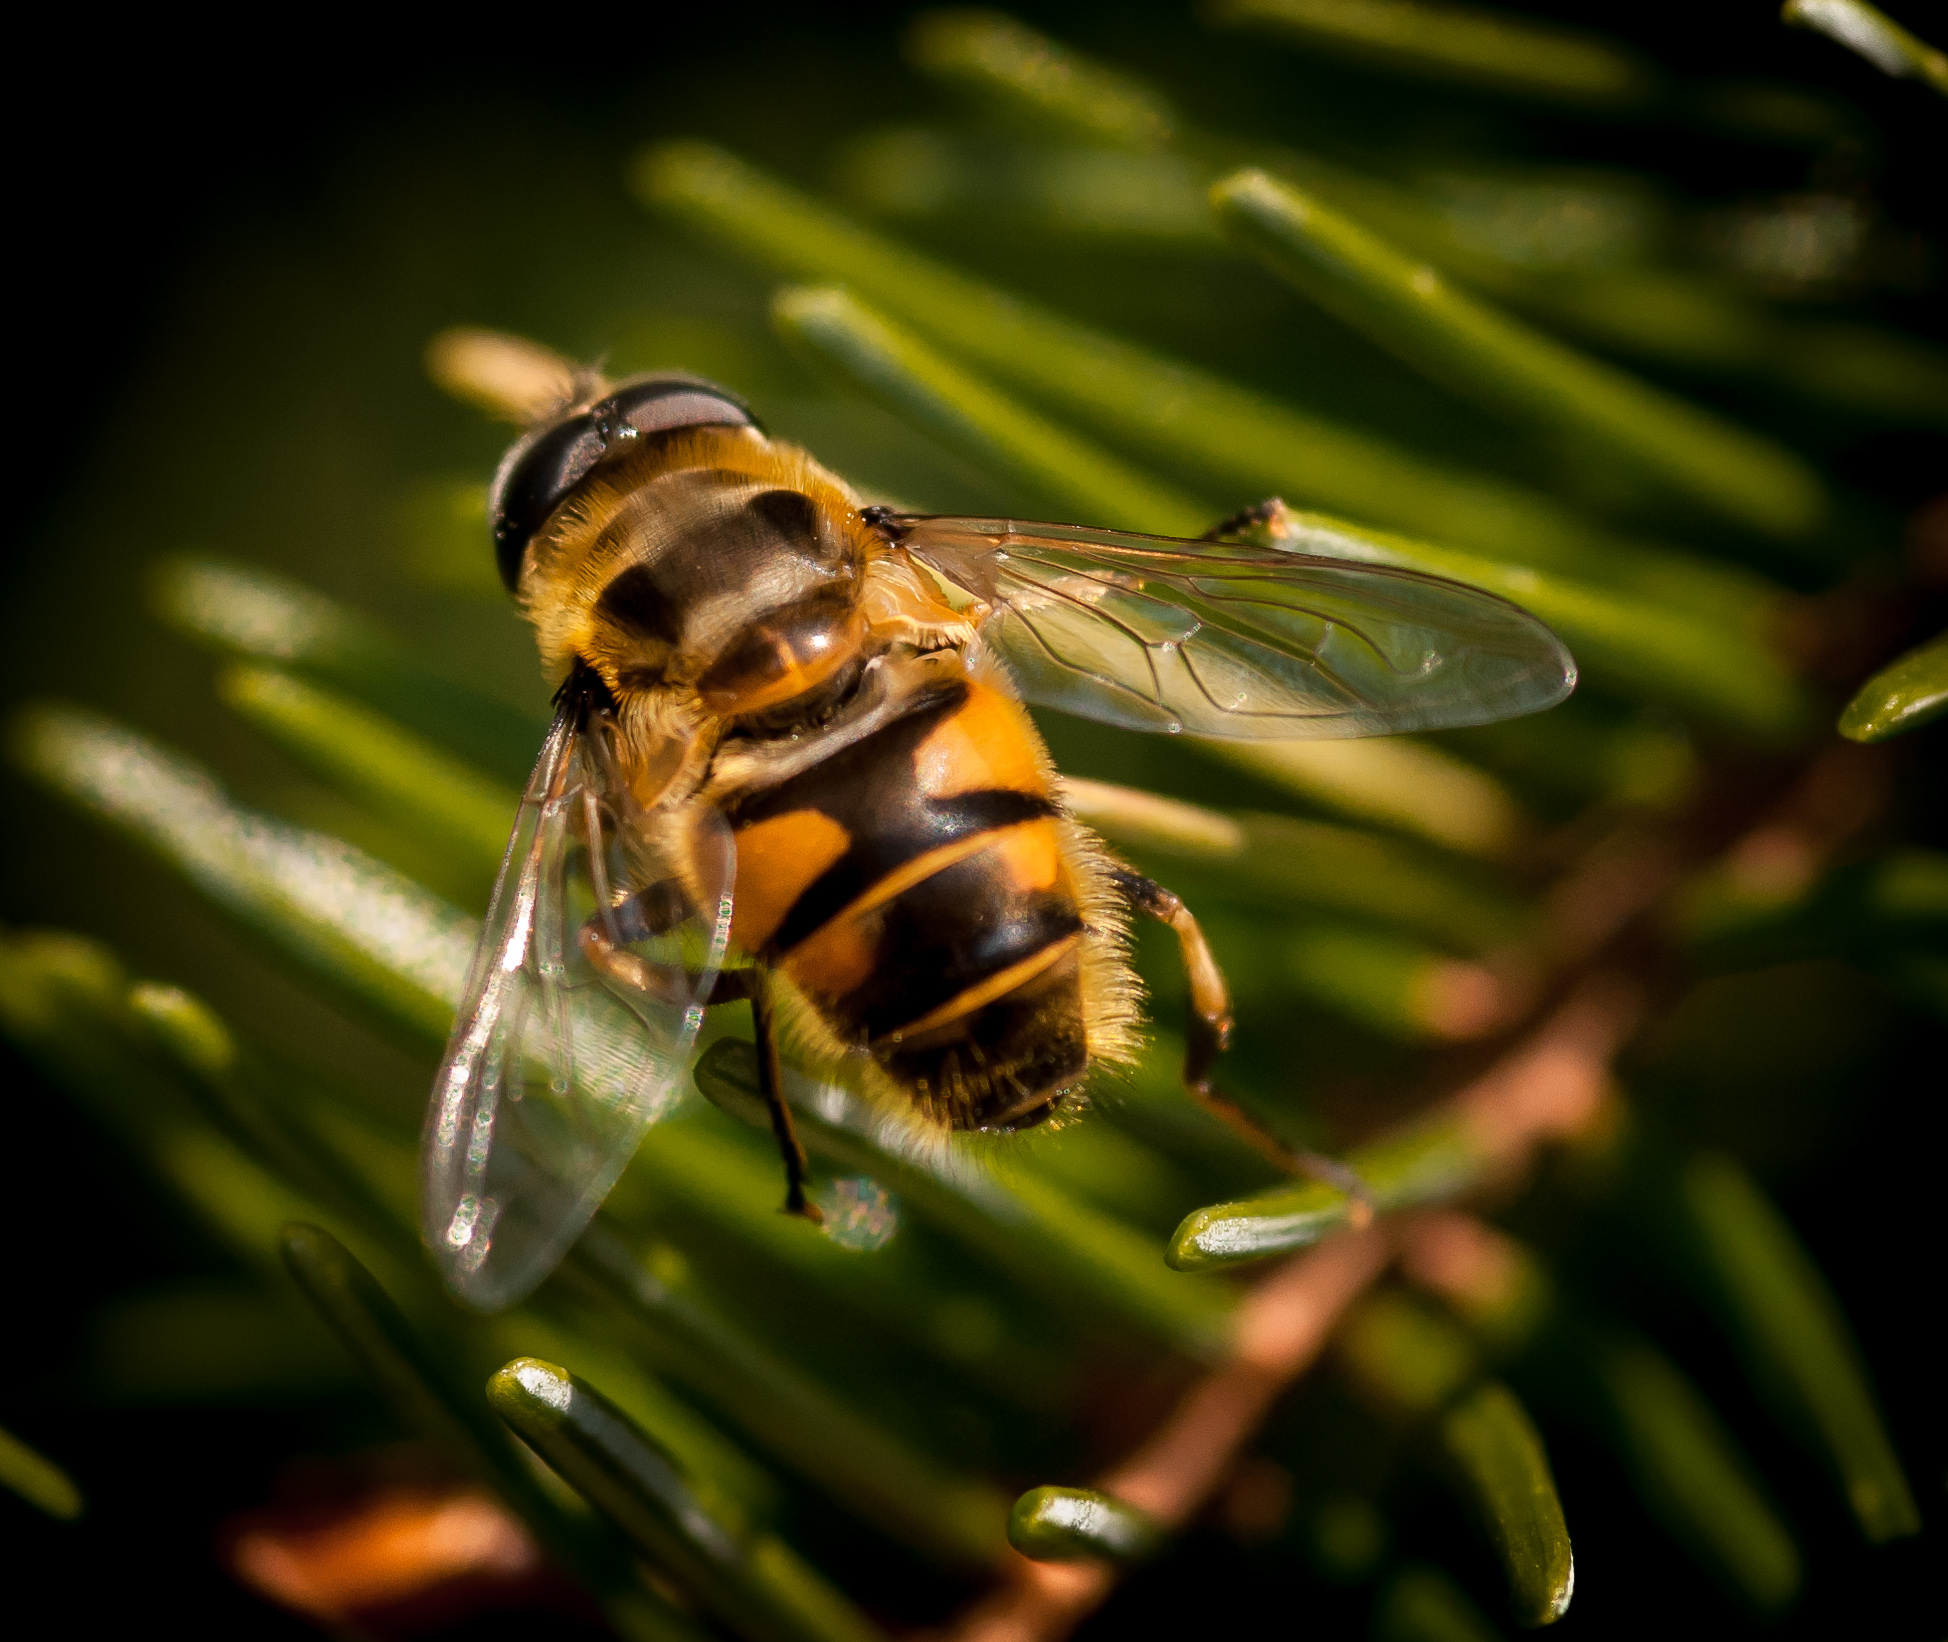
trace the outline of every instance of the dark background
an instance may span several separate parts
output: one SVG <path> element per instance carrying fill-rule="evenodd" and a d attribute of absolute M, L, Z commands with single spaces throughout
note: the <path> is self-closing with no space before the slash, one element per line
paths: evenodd
<path fill-rule="evenodd" d="M 530 11 L 501 17 L 263 13 L 265 33 L 155 20 L 129 28 L 92 14 L 17 37 L 5 100 L 10 282 L 5 586 L 8 604 L 46 573 L 37 559 L 86 474 L 102 471 L 104 429 L 139 440 L 120 408 L 227 241 L 266 224 L 298 230 L 327 208 L 336 176 L 400 131 L 510 109 L 621 159 L 653 133 L 705 131 L 788 168 L 800 144 L 783 111 L 828 98 L 831 131 L 888 117 L 922 92 L 900 66 L 894 40 L 909 7 L 857 4 Z M 311 1634 L 233 1587 L 210 1555 L 217 1522 L 262 1499 L 290 1450 L 320 1441 L 318 1415 L 274 1410 L 94 1413 L 85 1429 L 8 1397 L 5 1422 L 63 1454 L 91 1494 L 91 1516 L 77 1528 L 54 1525 L 0 1496 L 0 1556 L 13 1612 L 75 1600 L 96 1629 L 170 1614 L 208 1634 Z M 1934 1137 L 1889 1132 L 1874 1118 L 1919 1079 L 1940 1088 L 1939 1036 L 1880 1072 L 1846 1144 L 1792 1182 L 1784 1200 L 1860 1330 L 1926 1516 L 1938 1520 L 1948 1445 L 1940 1410 L 1940 1255 Z M 208 1256 L 173 1242 L 150 1190 L 66 1103 L 7 1060 L 8 1188 L 0 1208 L 8 1273 L 5 1336 L 9 1380 L 41 1398 L 44 1363 L 65 1358 L 99 1295 Z M 1822 86 L 1868 109 L 1886 144 L 1879 193 L 1894 217 L 1940 233 L 1948 106 L 1918 87 L 1889 82 L 1824 39 L 1779 28 L 1772 4 L 1530 6 L 1626 35 L 1677 72 L 1771 74 Z M 1813 1549 L 1808 1594 L 1790 1633 L 1919 1636 L 1941 1627 L 1939 1530 L 1899 1548 L 1829 1560 L 1854 1539 L 1831 1500 L 1787 1498 Z M 1805 179 L 1806 156 L 1705 139 L 1694 130 L 1575 126 L 1580 156 L 1652 157 L 1701 195 L 1794 187 Z M 1696 1580 L 1621 1506 L 1612 1521 L 1578 1520 L 1591 1578 L 1626 1590 L 1639 1626 L 1686 1613 Z M 1836 438 L 1825 453 L 1853 483 L 1902 511 L 1944 488 L 1943 441 L 1918 434 Z M 1097 1622 L 1101 1636 L 1167 1624 L 1237 1614 L 1261 1594 L 1249 1570 L 1214 1541 L 1209 1576 L 1141 1592 Z M 1084 45 L 1139 64 L 1182 19 L 1177 9 L 1035 5 L 1021 14 Z M 74 693 L 95 662 L 85 607 L 70 610 L 74 631 L 37 636 L 34 669 L 71 670 L 40 687 Z M 1226 96 L 1222 53 L 1205 64 L 1160 63 L 1198 110 Z M 1943 336 L 1938 295 L 1884 298 L 1887 318 Z M 1276 1615 L 1280 1627 L 1349 1624 L 1352 1609 Z M 212 449 L 192 483 L 223 487 L 226 452 Z M 551 227 L 515 217 L 494 230 L 522 245 Z M 1604 1463 L 1571 1447 L 1554 1455 L 1565 1477 Z M 1940 38 L 1946 18 L 1911 5 L 1903 20 Z M 1231 124 L 1250 126 L 1261 91 L 1242 86 Z M 37 884 L 37 913 L 85 889 Z M 9 693 L 31 686 L 7 657 Z M 1576 1490 L 1600 1512 L 1602 1489 Z M 128 572 L 104 560 L 104 582 Z"/>

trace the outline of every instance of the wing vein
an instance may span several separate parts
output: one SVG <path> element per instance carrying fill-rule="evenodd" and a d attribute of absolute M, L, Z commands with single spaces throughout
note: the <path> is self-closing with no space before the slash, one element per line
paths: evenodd
<path fill-rule="evenodd" d="M 914 558 L 992 608 L 985 630 L 1000 658 L 1018 668 L 1024 699 L 1125 727 L 1244 737 L 1340 736 L 1460 726 L 1531 712 L 1556 704 L 1574 686 L 1574 662 L 1547 628 L 1516 606 L 1486 591 L 1396 567 L 1312 555 L 1214 550 L 1212 545 L 1073 526 L 941 516 L 900 518 L 900 542 Z M 1181 665 L 1167 669 L 1161 658 L 1174 650 Z"/>

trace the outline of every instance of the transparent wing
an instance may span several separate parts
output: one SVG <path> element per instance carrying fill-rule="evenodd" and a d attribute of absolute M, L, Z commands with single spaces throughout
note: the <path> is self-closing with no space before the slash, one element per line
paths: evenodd
<path fill-rule="evenodd" d="M 422 1153 L 422 1229 L 450 1287 L 471 1306 L 496 1310 L 526 1295 L 553 1269 L 599 1207 L 649 1127 L 673 1102 L 728 938 L 733 857 L 727 828 L 707 817 L 681 845 L 660 847 L 636 819 L 608 755 L 611 724 L 564 705 L 529 782 L 432 1096 Z M 584 929 L 604 935 L 614 956 L 592 965 Z"/>
<path fill-rule="evenodd" d="M 1538 711 L 1563 699 L 1575 685 L 1575 663 L 1543 623 L 1496 595 L 1418 572 L 1336 559 L 1063 525 L 951 516 L 899 516 L 888 521 L 910 554 L 992 610 L 980 629 L 985 640 L 1008 662 L 1027 700 L 1126 728 L 1214 737 L 1260 739 L 1348 737 L 1476 724 Z"/>

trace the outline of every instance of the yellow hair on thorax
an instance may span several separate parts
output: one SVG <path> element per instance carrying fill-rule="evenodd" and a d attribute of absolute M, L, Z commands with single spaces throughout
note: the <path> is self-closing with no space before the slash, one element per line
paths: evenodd
<path fill-rule="evenodd" d="M 655 504 L 649 485 L 662 476 L 693 470 L 712 470 L 808 495 L 822 517 L 851 532 L 865 559 L 884 551 L 880 538 L 858 519 L 858 498 L 845 483 L 800 447 L 767 438 L 750 428 L 700 427 L 647 442 L 643 450 L 604 464 L 538 532 L 525 552 L 516 601 L 534 627 L 549 681 L 559 683 L 592 646 L 595 606 L 619 569 L 639 550 L 646 510 Z"/>

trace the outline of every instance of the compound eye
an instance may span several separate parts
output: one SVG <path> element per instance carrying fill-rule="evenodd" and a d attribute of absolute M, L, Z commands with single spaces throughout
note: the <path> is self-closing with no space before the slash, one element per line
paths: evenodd
<path fill-rule="evenodd" d="M 638 439 L 707 425 L 760 426 L 747 406 L 724 390 L 699 378 L 665 373 L 625 383 L 589 407 L 518 442 L 505 456 L 490 492 L 489 505 L 498 564 L 505 586 L 515 592 L 527 543 L 567 497 L 607 457 L 630 449 Z"/>
<path fill-rule="evenodd" d="M 727 391 L 698 378 L 671 374 L 641 378 L 624 384 L 590 409 L 590 413 L 609 433 L 611 439 L 654 435 L 707 425 L 759 426 L 749 408 Z"/>
<path fill-rule="evenodd" d="M 499 570 L 510 592 L 516 588 L 525 546 L 574 487 L 594 468 L 606 451 L 607 440 L 591 414 L 585 412 L 538 431 L 517 443 L 504 458 L 490 492 L 489 509 Z"/>

